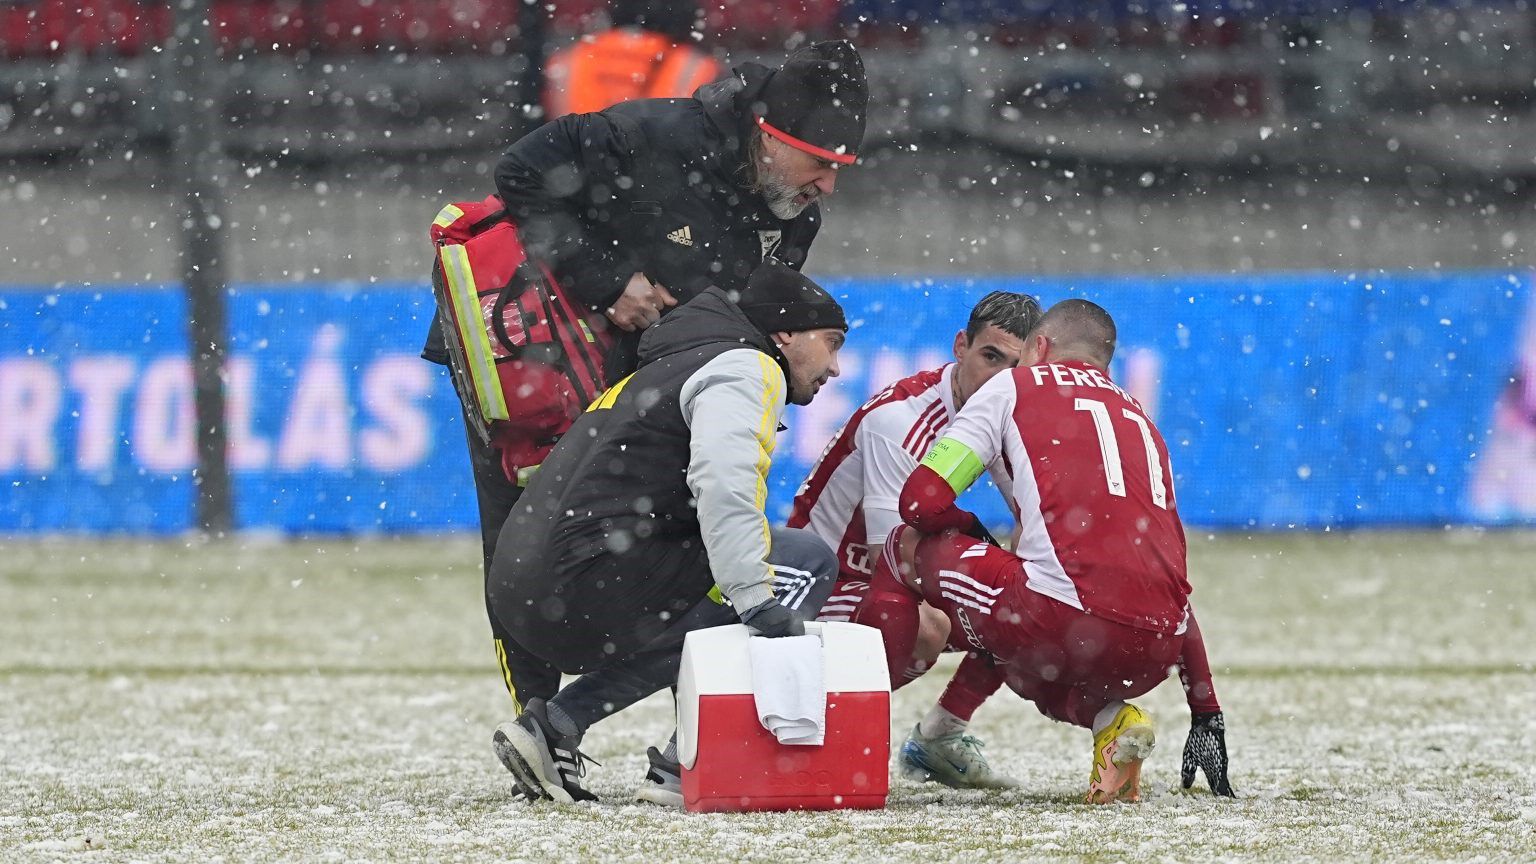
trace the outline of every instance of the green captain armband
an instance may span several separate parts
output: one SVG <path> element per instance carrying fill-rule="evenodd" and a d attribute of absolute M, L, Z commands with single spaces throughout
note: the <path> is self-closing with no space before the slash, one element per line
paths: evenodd
<path fill-rule="evenodd" d="M 929 468 L 945 479 L 956 494 L 963 492 L 983 473 L 984 467 L 978 456 L 967 446 L 955 440 L 945 437 L 935 443 L 920 464 Z"/>

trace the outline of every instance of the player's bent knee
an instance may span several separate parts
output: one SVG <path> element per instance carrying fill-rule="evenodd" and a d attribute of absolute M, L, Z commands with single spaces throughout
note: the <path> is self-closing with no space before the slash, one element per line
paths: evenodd
<path fill-rule="evenodd" d="M 838 571 L 837 561 L 834 551 L 819 537 L 805 529 L 773 528 L 771 535 L 769 562 L 775 572 L 775 593 L 780 595 L 780 600 L 803 620 L 813 620 L 832 592 Z"/>
<path fill-rule="evenodd" d="M 773 528 L 772 533 L 772 546 L 769 557 L 772 564 L 782 564 L 807 571 L 819 579 L 833 579 L 838 571 L 836 555 L 828 544 L 809 530 L 790 528 Z"/>

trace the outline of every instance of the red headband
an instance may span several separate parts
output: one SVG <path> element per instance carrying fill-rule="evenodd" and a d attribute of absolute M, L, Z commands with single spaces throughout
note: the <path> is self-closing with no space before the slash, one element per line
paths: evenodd
<path fill-rule="evenodd" d="M 857 158 L 856 154 L 838 153 L 818 147 L 795 137 L 769 124 L 763 117 L 759 116 L 756 121 L 762 129 L 780 141 L 804 152 L 825 160 L 844 165 L 853 164 Z"/>

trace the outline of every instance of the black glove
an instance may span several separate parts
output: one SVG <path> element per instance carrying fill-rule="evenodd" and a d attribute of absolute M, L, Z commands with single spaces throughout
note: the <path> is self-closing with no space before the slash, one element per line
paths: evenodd
<path fill-rule="evenodd" d="M 777 599 L 772 599 L 740 614 L 740 619 L 757 635 L 775 638 L 780 637 L 805 635 L 804 623 L 789 609 L 781 604 Z"/>
<path fill-rule="evenodd" d="M 972 514 L 972 520 L 971 525 L 962 531 L 966 535 L 991 545 L 1000 547 L 1001 545 L 989 532 L 978 516 Z"/>
<path fill-rule="evenodd" d="M 1195 779 L 1197 768 L 1203 770 L 1212 792 L 1219 796 L 1236 798 L 1228 778 L 1228 756 L 1225 741 L 1225 727 L 1223 714 L 1218 711 L 1210 713 L 1199 713 L 1192 716 L 1191 729 L 1183 751 L 1181 777 L 1183 789 L 1190 789 Z"/>

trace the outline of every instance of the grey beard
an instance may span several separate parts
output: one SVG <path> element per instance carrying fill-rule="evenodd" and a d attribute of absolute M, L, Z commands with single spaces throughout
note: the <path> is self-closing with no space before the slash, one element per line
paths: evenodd
<path fill-rule="evenodd" d="M 793 200 L 802 191 L 796 187 L 791 187 L 773 179 L 764 178 L 761 182 L 762 188 L 761 194 L 770 211 L 780 220 L 793 220 L 810 204 L 798 205 Z"/>

